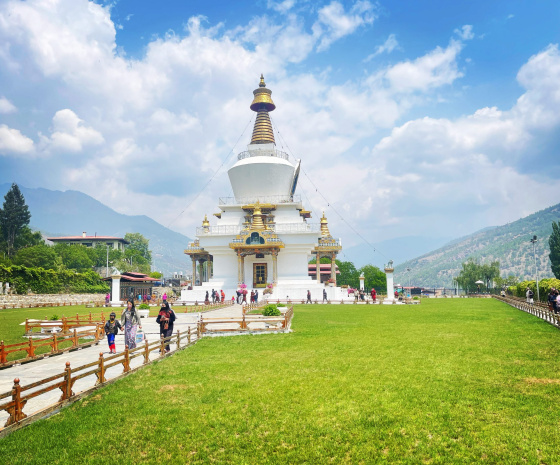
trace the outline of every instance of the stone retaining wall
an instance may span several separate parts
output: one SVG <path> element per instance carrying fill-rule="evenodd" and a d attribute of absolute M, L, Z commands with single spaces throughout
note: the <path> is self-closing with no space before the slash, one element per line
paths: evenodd
<path fill-rule="evenodd" d="M 91 303 L 96 307 L 104 306 L 105 300 L 105 294 L 40 294 L 38 295 L 0 295 L 0 309 L 15 308 L 53 307 L 75 305 L 86 305 Z"/>

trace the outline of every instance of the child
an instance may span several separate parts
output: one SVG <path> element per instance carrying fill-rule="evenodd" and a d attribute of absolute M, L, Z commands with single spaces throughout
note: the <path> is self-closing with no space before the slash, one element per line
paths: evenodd
<path fill-rule="evenodd" d="M 118 330 L 122 328 L 120 321 L 116 320 L 116 315 L 113 311 L 110 315 L 110 319 L 105 323 L 104 329 L 107 336 L 108 343 L 110 351 L 110 353 L 116 353 L 115 342 L 115 335 L 118 334 Z"/>

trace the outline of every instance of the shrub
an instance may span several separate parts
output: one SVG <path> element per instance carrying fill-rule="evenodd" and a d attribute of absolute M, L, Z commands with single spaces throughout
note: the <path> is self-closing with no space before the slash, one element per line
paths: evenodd
<path fill-rule="evenodd" d="M 139 309 L 143 310 L 147 309 L 149 310 L 150 308 L 148 304 L 147 303 L 143 303 L 139 305 L 138 308 Z"/>
<path fill-rule="evenodd" d="M 53 315 L 49 318 L 49 320 L 54 321 L 59 320 L 59 316 L 55 314 Z"/>
<path fill-rule="evenodd" d="M 278 309 L 276 304 L 267 304 L 263 309 L 262 315 L 266 316 L 281 316 L 281 312 Z"/>

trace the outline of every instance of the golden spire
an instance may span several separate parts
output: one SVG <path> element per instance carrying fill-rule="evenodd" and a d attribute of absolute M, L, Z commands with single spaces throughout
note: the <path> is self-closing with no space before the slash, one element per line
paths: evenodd
<path fill-rule="evenodd" d="M 328 227 L 327 217 L 326 219 L 325 214 L 323 211 L 323 215 L 321 219 L 320 218 L 321 236 L 324 237 L 331 237 Z"/>
<path fill-rule="evenodd" d="M 209 228 L 210 224 L 207 218 L 207 217 L 206 213 L 204 219 L 202 223 L 202 227 L 206 229 Z"/>
<path fill-rule="evenodd" d="M 254 97 L 253 101 L 250 106 L 251 110 L 257 112 L 257 116 L 255 122 L 251 142 L 251 144 L 260 144 L 275 143 L 275 141 L 270 119 L 268 113 L 276 108 L 276 107 L 271 97 L 271 92 L 266 86 L 263 75 L 261 73 L 259 88 L 253 91 Z"/>
<path fill-rule="evenodd" d="M 252 216 L 253 216 L 251 228 L 253 230 L 262 230 L 266 229 L 262 219 L 262 212 L 258 203 L 255 207 L 254 211 Z"/>

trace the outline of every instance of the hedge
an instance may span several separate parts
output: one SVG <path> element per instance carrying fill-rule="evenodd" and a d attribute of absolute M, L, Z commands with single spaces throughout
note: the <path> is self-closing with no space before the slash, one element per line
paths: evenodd
<path fill-rule="evenodd" d="M 15 265 L 9 266 L 0 265 L 0 282 L 4 283 L 9 282 L 11 288 L 18 294 L 27 294 L 28 290 L 34 293 L 39 294 L 72 293 L 106 293 L 110 291 L 110 287 L 108 283 L 104 282 L 98 274 L 92 271 L 80 273 L 70 270 L 46 270 L 42 268 L 30 268 Z"/>
<path fill-rule="evenodd" d="M 560 280 L 555 278 L 548 278 L 546 279 L 539 280 L 539 293 L 540 301 L 546 302 L 551 288 L 560 289 Z M 529 288 L 533 291 L 535 301 L 537 297 L 536 280 L 531 281 L 523 281 L 519 283 L 515 286 L 510 286 L 508 289 L 509 292 L 515 296 L 520 297 L 525 297 L 527 288 Z"/>

